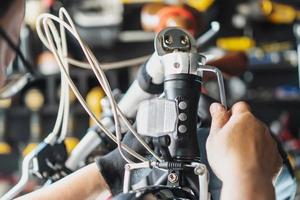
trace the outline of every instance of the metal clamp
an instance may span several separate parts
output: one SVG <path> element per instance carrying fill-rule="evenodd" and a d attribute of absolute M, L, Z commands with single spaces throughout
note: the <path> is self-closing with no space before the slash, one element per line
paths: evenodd
<path fill-rule="evenodd" d="M 210 200 L 210 193 L 208 191 L 208 186 L 209 180 L 208 171 L 205 165 L 201 163 L 192 163 L 192 166 L 194 166 L 194 173 L 198 176 L 199 182 L 199 200 Z"/>
<path fill-rule="evenodd" d="M 125 167 L 124 179 L 123 186 L 123 193 L 128 193 L 130 189 L 131 172 L 133 170 L 147 168 L 151 168 L 151 163 L 149 162 L 141 162 L 143 163 L 138 163 L 126 164 Z"/>

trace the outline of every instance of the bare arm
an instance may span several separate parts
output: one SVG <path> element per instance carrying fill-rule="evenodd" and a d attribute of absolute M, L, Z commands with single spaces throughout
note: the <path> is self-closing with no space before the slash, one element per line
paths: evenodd
<path fill-rule="evenodd" d="M 221 200 L 241 200 L 239 199 L 248 200 L 275 200 L 275 193 L 273 185 L 271 180 L 267 179 L 266 179 L 264 174 L 253 174 L 249 173 L 249 175 L 236 174 L 238 176 L 234 178 L 234 177 L 230 180 L 223 182 L 223 184 L 221 196 Z"/>
<path fill-rule="evenodd" d="M 278 152 L 277 145 L 265 125 L 254 117 L 251 113 L 247 104 L 241 102 L 234 105 L 231 111 L 227 111 L 219 104 L 213 104 L 210 109 L 212 117 L 212 122 L 211 131 L 206 144 L 207 148 L 208 160 L 214 172 L 223 183 L 221 194 L 221 200 L 250 200 L 254 199 L 259 200 L 275 200 L 275 194 L 272 182 L 273 177 L 278 171 L 281 165 L 282 160 Z"/>
<path fill-rule="evenodd" d="M 210 165 L 217 176 L 222 180 L 223 184 L 221 195 L 221 200 L 251 200 L 255 199 L 260 200 L 271 200 L 275 199 L 274 189 L 271 181 L 278 170 L 282 162 L 277 149 L 277 145 L 270 135 L 266 126 L 259 121 L 250 113 L 247 105 L 243 103 L 239 103 L 232 107 L 231 112 L 227 112 L 221 105 L 215 104 L 211 107 L 212 121 L 211 131 L 207 141 L 207 152 Z M 98 195 L 104 191 L 108 191 L 108 187 L 96 164 L 92 164 L 51 185 L 24 196 L 20 199 L 37 199 L 42 200 L 53 199 L 58 200 L 62 199 L 66 200 L 71 199 L 97 199 Z"/>
<path fill-rule="evenodd" d="M 91 199 L 100 199 L 99 194 L 109 190 L 107 185 L 105 181 L 95 163 L 89 165 L 58 181 L 53 184 L 18 198 L 18 200 L 61 200 Z M 105 199 L 103 196 L 101 199 Z"/>
<path fill-rule="evenodd" d="M 54 200 L 83 199 L 93 199 L 106 200 L 111 194 L 117 194 L 122 191 L 123 178 L 124 174 L 124 167 L 126 162 L 120 154 L 117 148 L 116 149 L 107 154 L 96 159 L 96 163 L 91 164 L 79 170 L 59 181 L 49 186 L 33 192 L 22 197 L 22 199 Z M 126 134 L 123 140 L 124 143 L 131 147 L 139 153 L 143 154 L 145 151 L 144 147 L 140 144 L 132 134 Z M 102 196 L 104 192 L 107 196 Z M 101 194 L 101 196 L 97 195 Z"/>

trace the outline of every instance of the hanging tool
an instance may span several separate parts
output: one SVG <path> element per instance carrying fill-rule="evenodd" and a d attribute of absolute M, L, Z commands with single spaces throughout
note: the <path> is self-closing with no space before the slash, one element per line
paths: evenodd
<path fill-rule="evenodd" d="M 90 108 L 93 112 L 98 118 L 101 118 L 102 108 L 101 104 L 101 100 L 104 96 L 104 93 L 102 88 L 100 87 L 93 87 L 89 92 L 86 97 L 86 100 Z M 89 127 L 91 127 L 95 125 L 95 123 L 91 118 L 89 121 Z"/>

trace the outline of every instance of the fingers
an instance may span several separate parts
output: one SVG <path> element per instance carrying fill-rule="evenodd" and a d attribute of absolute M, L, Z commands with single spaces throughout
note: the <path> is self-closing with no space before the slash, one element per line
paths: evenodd
<path fill-rule="evenodd" d="M 250 112 L 250 108 L 248 104 L 244 102 L 239 102 L 235 104 L 234 104 L 231 109 L 232 115 L 245 113 L 246 112 Z"/>
<path fill-rule="evenodd" d="M 211 129 L 211 133 L 215 133 L 223 127 L 228 121 L 230 116 L 228 112 L 226 110 L 221 104 L 217 103 L 213 103 L 210 107 L 210 111 L 212 118 Z"/>
<path fill-rule="evenodd" d="M 214 133 L 221 129 L 228 121 L 230 117 L 230 115 L 222 105 L 218 103 L 213 103 L 210 108 L 210 112 L 212 117 L 211 132 L 212 133 Z M 231 110 L 231 114 L 233 115 L 240 114 L 247 112 L 250 112 L 250 108 L 248 104 L 244 102 L 239 102 L 235 104 L 234 104 Z"/>

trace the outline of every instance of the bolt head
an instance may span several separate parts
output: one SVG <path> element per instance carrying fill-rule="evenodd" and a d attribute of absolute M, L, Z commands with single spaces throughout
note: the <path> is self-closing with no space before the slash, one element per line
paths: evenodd
<path fill-rule="evenodd" d="M 174 64 L 174 68 L 178 69 L 180 67 L 180 63 L 176 62 Z"/>
<path fill-rule="evenodd" d="M 42 172 L 43 177 L 48 177 L 48 173 L 44 171 L 43 174 Z"/>
<path fill-rule="evenodd" d="M 194 173 L 197 175 L 203 175 L 205 172 L 205 168 L 202 166 L 198 166 L 194 169 Z"/>
<path fill-rule="evenodd" d="M 187 45 L 188 43 L 188 38 L 185 36 L 182 37 L 180 42 L 182 43 L 180 44 Z"/>
<path fill-rule="evenodd" d="M 178 175 L 175 173 L 170 173 L 168 176 L 168 181 L 171 183 L 176 183 L 178 180 Z"/>
<path fill-rule="evenodd" d="M 173 40 L 171 36 L 170 35 L 166 35 L 165 37 L 165 41 L 164 39 L 166 45 L 171 45 L 173 42 Z"/>

